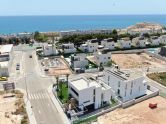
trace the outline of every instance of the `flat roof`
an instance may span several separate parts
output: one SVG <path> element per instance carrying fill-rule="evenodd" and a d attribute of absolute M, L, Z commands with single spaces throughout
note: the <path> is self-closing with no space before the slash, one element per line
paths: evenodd
<path fill-rule="evenodd" d="M 138 78 L 143 77 L 143 73 L 138 71 L 125 70 L 121 71 L 117 69 L 113 68 L 113 69 L 108 70 L 104 70 L 107 72 L 112 75 L 113 75 L 121 80 L 125 81 L 129 80 L 133 80 Z"/>
<path fill-rule="evenodd" d="M 11 52 L 13 45 L 14 44 L 9 44 L 7 45 L 0 45 L 0 52 L 1 54 L 6 53 L 7 53 Z"/>
<path fill-rule="evenodd" d="M 70 82 L 77 90 L 81 90 L 86 89 L 92 87 L 101 87 L 100 84 L 99 84 L 95 81 L 89 80 L 83 77 L 82 77 L 75 79 L 70 81 Z"/>
<path fill-rule="evenodd" d="M 8 67 L 8 65 L 9 61 L 2 61 L 4 62 L 0 62 L 0 67 Z"/>

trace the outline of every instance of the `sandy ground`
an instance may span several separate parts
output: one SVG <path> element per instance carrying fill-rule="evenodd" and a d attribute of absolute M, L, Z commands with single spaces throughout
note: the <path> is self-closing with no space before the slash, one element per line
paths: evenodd
<path fill-rule="evenodd" d="M 50 60 L 43 60 L 45 66 L 49 68 L 49 71 L 47 73 L 48 75 L 55 76 L 60 75 L 71 74 L 71 72 L 67 65 L 66 64 L 63 60 L 64 59 L 59 58 L 55 58 L 57 59 L 53 59 L 57 61 L 56 65 L 55 63 L 51 68 L 48 63 L 49 63 Z"/>
<path fill-rule="evenodd" d="M 135 68 L 150 67 L 161 67 L 162 65 L 166 65 L 166 62 L 165 62 L 154 57 L 151 57 L 145 53 L 140 53 L 142 54 L 112 54 L 112 60 L 117 64 L 121 67 L 120 68 L 128 69 L 131 68 Z"/>
<path fill-rule="evenodd" d="M 128 108 L 124 109 L 121 108 L 106 114 L 102 116 L 98 117 L 98 124 L 166 124 L 166 99 L 163 98 L 159 96 L 152 98 L 137 104 Z M 158 107 L 154 109 L 151 109 L 148 107 L 149 103 L 157 103 L 158 105 Z"/>
<path fill-rule="evenodd" d="M 21 124 L 21 122 L 22 116 L 20 115 L 13 115 L 12 112 L 16 111 L 16 107 L 15 105 L 16 99 L 15 97 L 3 98 L 4 95 L 0 95 L 0 124 Z M 7 94 L 10 95 L 12 94 Z"/>

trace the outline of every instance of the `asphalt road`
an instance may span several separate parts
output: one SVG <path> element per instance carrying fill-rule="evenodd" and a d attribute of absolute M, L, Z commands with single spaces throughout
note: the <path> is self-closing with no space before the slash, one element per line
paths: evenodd
<path fill-rule="evenodd" d="M 21 72 L 23 71 L 23 77 L 19 79 L 15 78 L 16 86 L 18 88 L 20 88 L 28 91 L 28 99 L 29 99 L 32 106 L 33 112 L 34 112 L 37 123 L 38 124 L 63 124 L 62 118 L 61 117 L 56 108 L 52 102 L 48 94 L 47 89 L 53 82 L 51 79 L 52 78 L 43 78 L 37 73 L 36 66 L 34 57 L 35 55 L 32 49 L 24 51 L 21 54 L 23 59 L 19 59 L 20 57 L 17 58 L 20 60 L 13 60 L 15 61 L 19 61 L 21 62 L 23 67 L 21 68 L 24 70 L 20 70 Z M 29 55 L 32 55 L 32 58 L 29 58 Z"/>

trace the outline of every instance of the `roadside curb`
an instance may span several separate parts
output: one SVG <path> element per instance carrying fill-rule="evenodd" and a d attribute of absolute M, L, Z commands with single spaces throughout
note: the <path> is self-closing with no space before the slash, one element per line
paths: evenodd
<path fill-rule="evenodd" d="M 61 116 L 64 123 L 67 124 L 71 124 L 67 117 L 66 116 L 62 108 L 59 104 L 59 103 L 56 99 L 53 93 L 52 88 L 52 84 L 51 87 L 50 85 L 48 89 L 47 89 L 50 97 L 57 110 Z"/>
<path fill-rule="evenodd" d="M 27 100 L 27 96 L 25 92 L 25 90 L 17 88 L 16 90 L 17 90 L 21 91 L 24 95 L 23 99 L 24 99 L 25 106 L 28 116 L 30 124 L 37 124 L 34 113 L 31 107 L 31 104 L 29 100 Z"/>
<path fill-rule="evenodd" d="M 166 87 L 162 85 L 159 83 L 158 83 L 155 81 L 146 76 L 146 78 L 150 81 L 163 88 L 166 89 Z"/>

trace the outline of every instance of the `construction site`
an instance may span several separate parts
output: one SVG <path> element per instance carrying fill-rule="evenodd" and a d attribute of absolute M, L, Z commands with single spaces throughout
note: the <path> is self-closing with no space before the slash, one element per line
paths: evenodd
<path fill-rule="evenodd" d="M 43 69 L 44 69 L 46 74 L 50 76 L 54 76 L 65 75 L 70 74 L 72 73 L 70 69 L 67 64 L 68 63 L 64 63 L 66 62 L 61 58 L 52 58 L 54 59 L 48 58 L 44 58 L 46 59 L 41 60 L 41 65 L 42 63 Z"/>
<path fill-rule="evenodd" d="M 166 62 L 158 59 L 153 56 L 151 56 L 145 53 L 134 53 L 132 54 L 112 54 L 112 59 L 118 66 L 119 64 L 119 67 L 123 69 L 138 68 L 153 67 L 163 67 L 161 66 L 166 65 Z"/>
<path fill-rule="evenodd" d="M 107 113 L 102 116 L 98 117 L 97 122 L 93 122 L 99 124 L 133 124 L 165 124 L 166 120 L 166 99 L 162 97 L 158 96 L 153 98 L 152 98 L 137 104 L 125 109 L 120 108 L 113 111 L 109 113 Z M 154 108 L 153 109 L 149 107 L 150 102 L 151 103 L 155 103 L 157 106 Z"/>

